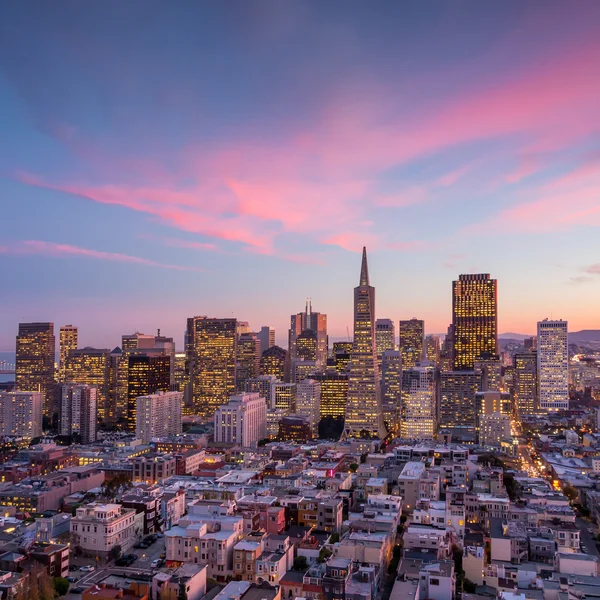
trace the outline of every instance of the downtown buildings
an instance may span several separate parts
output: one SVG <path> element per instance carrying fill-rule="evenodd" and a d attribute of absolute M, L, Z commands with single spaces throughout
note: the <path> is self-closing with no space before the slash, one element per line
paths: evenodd
<path fill-rule="evenodd" d="M 36 438 L 42 435 L 42 414 L 43 410 L 44 396 L 42 392 L 10 391 L 12 392 L 0 392 L 0 435 L 10 437 Z"/>
<path fill-rule="evenodd" d="M 137 397 L 136 402 L 136 437 L 147 444 L 154 438 L 176 436 L 182 432 L 182 426 L 181 419 L 182 415 L 183 393 L 175 391 L 169 392 L 159 392 Z"/>
<path fill-rule="evenodd" d="M 98 421 L 97 403 L 98 399 L 98 389 L 93 386 L 69 383 L 59 385 L 60 401 L 60 425 L 59 430 L 61 434 L 67 436 L 76 436 L 82 444 L 89 444 L 96 440 L 96 432 Z"/>
<path fill-rule="evenodd" d="M 65 381 L 65 369 L 68 355 L 71 350 L 76 350 L 78 347 L 78 328 L 71 325 L 65 325 L 60 328 L 59 339 L 59 368 L 58 381 L 61 382 Z"/>
<path fill-rule="evenodd" d="M 566 321 L 555 321 L 545 319 L 537 324 L 537 370 L 539 385 L 539 406 L 542 411 L 547 412 L 568 409 L 569 403 L 569 366 L 568 343 L 568 325 Z"/>

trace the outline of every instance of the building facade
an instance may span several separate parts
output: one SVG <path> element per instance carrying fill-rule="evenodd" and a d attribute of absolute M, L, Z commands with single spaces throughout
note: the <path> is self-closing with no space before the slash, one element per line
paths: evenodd
<path fill-rule="evenodd" d="M 419 363 L 423 359 L 424 336 L 424 321 L 412 317 L 410 320 L 401 320 L 399 323 L 399 349 L 401 353 L 403 369 L 411 368 Z"/>
<path fill-rule="evenodd" d="M 546 319 L 538 323 L 537 350 L 537 368 L 539 391 L 539 403 L 541 411 L 550 412 L 569 409 L 569 366 L 568 343 L 568 322 L 563 320 L 554 321 Z"/>
<path fill-rule="evenodd" d="M 400 436 L 407 439 L 419 440 L 424 439 L 434 439 L 437 431 L 436 414 L 436 383 L 435 368 L 431 366 L 420 366 L 402 371 L 402 403 L 400 423 Z"/>
<path fill-rule="evenodd" d="M 0 431 L 2 436 L 33 438 L 38 437 L 42 435 L 42 420 L 44 396 L 42 392 L 27 392 L 15 391 L 13 392 L 0 392 Z"/>
<path fill-rule="evenodd" d="M 136 403 L 136 437 L 144 443 L 149 443 L 153 438 L 177 435 L 182 432 L 182 416 L 183 392 L 160 392 L 138 397 Z"/>
<path fill-rule="evenodd" d="M 265 399 L 257 393 L 245 393 L 230 397 L 229 403 L 218 408 L 214 415 L 214 434 L 216 442 L 238 444 L 244 447 L 254 446 L 261 440 L 266 438 L 266 415 L 267 409 Z"/>
<path fill-rule="evenodd" d="M 71 350 L 76 350 L 78 346 L 78 328 L 71 325 L 65 325 L 60 328 L 59 339 L 59 365 L 58 382 L 65 382 L 65 371 L 66 361 L 68 354 Z"/>
<path fill-rule="evenodd" d="M 97 403 L 98 399 L 98 390 L 95 386 L 67 383 L 63 383 L 60 387 L 60 429 L 61 435 L 78 436 L 82 444 L 88 444 L 96 440 L 96 431 L 98 419 Z"/>

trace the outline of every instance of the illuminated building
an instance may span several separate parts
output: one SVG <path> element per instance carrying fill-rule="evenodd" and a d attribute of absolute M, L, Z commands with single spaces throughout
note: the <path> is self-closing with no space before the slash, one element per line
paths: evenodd
<path fill-rule="evenodd" d="M 272 375 L 282 381 L 287 381 L 289 377 L 289 356 L 287 351 L 278 346 L 272 346 L 272 347 L 262 352 L 260 364 L 260 375 Z"/>
<path fill-rule="evenodd" d="M 318 433 L 318 426 L 320 419 L 320 405 L 321 383 L 313 379 L 306 379 L 297 385 L 296 394 L 296 414 L 305 417 L 308 421 L 314 435 Z"/>
<path fill-rule="evenodd" d="M 451 432 L 453 436 L 466 441 L 474 441 L 475 437 L 476 413 L 476 393 L 481 389 L 481 377 L 473 371 L 449 371 L 440 373 L 439 386 L 439 414 L 438 429 L 447 432 Z"/>
<path fill-rule="evenodd" d="M 567 321 L 553 321 L 545 319 L 537 324 L 538 331 L 537 340 L 537 368 L 539 391 L 539 406 L 542 411 L 547 412 L 569 409 L 569 367 L 568 344 L 568 326 Z"/>
<path fill-rule="evenodd" d="M 51 416 L 53 409 L 52 403 L 53 395 L 55 360 L 55 347 L 54 324 L 46 321 L 46 323 L 20 323 L 16 340 L 16 364 L 15 368 L 16 388 L 21 391 L 29 392 L 40 391 L 44 396 L 44 403 L 43 410 L 45 415 Z"/>
<path fill-rule="evenodd" d="M 346 408 L 348 393 L 348 373 L 341 373 L 336 370 L 327 370 L 327 372 L 314 374 L 311 378 L 321 383 L 320 418 L 329 417 L 344 417 Z"/>
<path fill-rule="evenodd" d="M 296 405 L 297 385 L 294 383 L 274 382 L 272 386 L 272 400 L 274 409 L 283 410 L 290 414 L 296 412 Z"/>
<path fill-rule="evenodd" d="M 60 421 L 60 434 L 68 436 L 78 436 L 82 444 L 88 444 L 96 440 L 96 428 L 98 420 L 97 406 L 98 392 L 97 388 L 93 386 L 69 383 L 62 383 L 60 387 L 61 400 Z"/>
<path fill-rule="evenodd" d="M 260 370 L 261 349 L 260 341 L 255 333 L 245 333 L 239 336 L 237 343 L 236 378 L 236 389 L 240 391 L 244 389 L 244 381 L 249 378 L 257 376 Z"/>
<path fill-rule="evenodd" d="M 401 355 L 403 369 L 411 368 L 420 363 L 423 357 L 424 337 L 424 321 L 414 318 L 407 320 L 401 320 L 399 323 L 399 348 Z"/>
<path fill-rule="evenodd" d="M 535 336 L 531 336 L 533 337 L 525 338 L 523 342 L 525 350 L 528 351 L 536 350 L 537 348 L 537 339 Z"/>
<path fill-rule="evenodd" d="M 479 445 L 488 449 L 501 450 L 504 443 L 511 439 L 511 420 L 509 415 L 495 412 L 490 414 L 482 415 L 480 419 L 479 440 Z"/>
<path fill-rule="evenodd" d="M 352 348 L 352 342 L 335 342 L 333 345 L 333 353 L 331 361 L 331 366 L 333 366 L 340 372 L 344 373 L 348 370 L 351 358 Z"/>
<path fill-rule="evenodd" d="M 193 328 L 188 333 L 192 338 L 191 372 L 192 384 L 192 403 L 195 414 L 200 416 L 205 420 L 212 419 L 214 412 L 218 407 L 227 402 L 230 396 L 234 393 L 236 384 L 237 328 L 237 321 L 233 318 L 224 319 L 201 317 L 195 317 L 187 322 Z"/>
<path fill-rule="evenodd" d="M 384 423 L 388 432 L 397 431 L 401 399 L 401 390 L 402 368 L 400 352 L 395 350 L 384 350 L 381 360 L 382 379 L 381 380 L 381 392 L 383 416 Z"/>
<path fill-rule="evenodd" d="M 481 391 L 495 390 L 496 391 L 504 391 L 504 384 L 502 376 L 502 362 L 498 356 L 497 356 L 486 359 L 480 359 L 475 361 L 473 370 L 481 377 Z"/>
<path fill-rule="evenodd" d="M 353 347 L 348 380 L 348 395 L 345 418 L 344 433 L 345 437 L 369 437 L 382 438 L 386 435 L 382 416 L 380 390 L 375 345 L 375 288 L 369 285 L 369 280 L 366 248 L 363 249 L 359 286 L 354 289 L 354 334 Z"/>
<path fill-rule="evenodd" d="M 127 426 L 130 431 L 135 431 L 137 423 L 136 409 L 138 397 L 156 393 L 161 391 L 166 392 L 170 390 L 170 356 L 157 354 L 137 353 L 128 353 L 125 359 L 127 366 Z"/>
<path fill-rule="evenodd" d="M 453 304 L 454 370 L 472 370 L 477 359 L 492 357 L 498 355 L 497 341 L 497 281 L 490 278 L 489 274 L 460 274 L 458 280 L 454 281 L 452 286 Z"/>
<path fill-rule="evenodd" d="M 268 326 L 263 326 L 257 334 L 261 345 L 261 354 L 266 350 L 274 346 L 275 346 L 275 330 Z"/>
<path fill-rule="evenodd" d="M 100 421 L 110 420 L 111 411 L 109 406 L 111 387 L 111 358 L 109 349 L 82 348 L 69 351 L 67 355 L 64 370 L 66 383 L 73 383 L 97 387 L 97 410 Z"/>
<path fill-rule="evenodd" d="M 292 362 L 292 374 L 291 381 L 298 383 L 303 380 L 310 377 L 319 370 L 316 361 L 312 360 L 307 360 L 297 359 Z"/>
<path fill-rule="evenodd" d="M 425 356 L 428 361 L 433 364 L 436 365 L 440 362 L 440 340 L 438 336 L 430 335 L 425 337 Z"/>
<path fill-rule="evenodd" d="M 380 361 L 384 351 L 389 350 L 395 350 L 395 333 L 394 322 L 390 319 L 376 319 L 376 351 L 378 360 Z"/>
<path fill-rule="evenodd" d="M 317 334 L 310 329 L 306 329 L 296 338 L 296 360 L 314 361 L 316 364 L 317 356 Z"/>
<path fill-rule="evenodd" d="M 65 382 L 65 368 L 67 356 L 69 351 L 77 349 L 78 345 L 78 328 L 71 325 L 66 325 L 60 328 L 59 339 L 59 367 L 58 382 Z"/>
<path fill-rule="evenodd" d="M 437 402 L 435 368 L 431 366 L 418 366 L 402 371 L 402 394 L 400 424 L 400 437 L 413 440 L 432 439 L 436 436 L 436 406 Z"/>
<path fill-rule="evenodd" d="M 267 432 L 266 424 L 267 410 L 265 399 L 257 393 L 246 393 L 232 396 L 229 403 L 218 408 L 214 415 L 214 434 L 216 443 L 225 443 L 238 444 L 243 447 L 257 446 L 258 441 L 266 438 Z"/>
<path fill-rule="evenodd" d="M 250 333 L 251 332 L 248 321 L 239 321 L 239 319 L 236 323 L 236 332 L 238 337 L 244 334 Z"/>
<path fill-rule="evenodd" d="M 500 443 L 495 436 L 500 430 L 504 431 L 504 425 L 508 420 L 510 433 L 511 401 L 509 393 L 489 390 L 487 391 L 481 391 L 476 393 L 476 431 L 477 439 L 480 444 L 490 446 L 495 445 L 500 446 Z M 492 439 L 496 440 L 498 444 L 491 444 Z"/>
<path fill-rule="evenodd" d="M 0 392 L 0 435 L 4 436 L 34 438 L 42 436 L 42 414 L 44 398 L 42 392 L 11 391 L 13 392 Z"/>
<path fill-rule="evenodd" d="M 254 392 L 259 393 L 260 396 L 265 398 L 268 408 L 274 408 L 274 399 L 273 386 L 277 383 L 282 383 L 273 375 L 262 375 L 257 377 L 247 379 L 244 384 L 244 392 Z"/>
<path fill-rule="evenodd" d="M 177 435 L 182 433 L 182 412 L 183 392 L 171 391 L 173 392 L 160 392 L 138 397 L 136 401 L 136 437 L 147 444 L 154 438 Z"/>
<path fill-rule="evenodd" d="M 289 352 L 291 361 L 299 358 L 297 352 L 297 339 L 304 331 L 309 330 L 313 331 L 317 338 L 316 361 L 318 366 L 325 366 L 327 361 L 328 348 L 327 327 L 327 315 L 320 313 L 312 312 L 312 303 L 307 299 L 305 312 L 296 314 L 291 316 L 291 324 L 289 332 Z"/>
<path fill-rule="evenodd" d="M 178 390 L 185 393 L 189 385 L 190 381 L 187 356 L 185 352 L 179 352 L 174 355 L 173 384 Z"/>
<path fill-rule="evenodd" d="M 304 442 L 312 439 L 312 430 L 310 422 L 308 418 L 300 415 L 292 415 L 290 416 L 284 416 L 279 423 L 279 427 L 278 438 L 283 441 L 289 441 Z"/>
<path fill-rule="evenodd" d="M 440 359 L 438 365 L 440 371 L 452 371 L 454 367 L 454 327 L 451 323 L 447 328 L 447 333 L 441 346 L 440 353 Z"/>

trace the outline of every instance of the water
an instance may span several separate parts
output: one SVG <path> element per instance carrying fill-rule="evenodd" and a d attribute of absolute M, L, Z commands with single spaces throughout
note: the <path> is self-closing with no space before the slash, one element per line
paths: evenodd
<path fill-rule="evenodd" d="M 14 366 L 15 360 L 15 352 L 0 352 L 0 362 L 6 361 Z M 0 374 L 0 383 L 9 382 L 13 382 L 16 376 L 12 375 Z"/>

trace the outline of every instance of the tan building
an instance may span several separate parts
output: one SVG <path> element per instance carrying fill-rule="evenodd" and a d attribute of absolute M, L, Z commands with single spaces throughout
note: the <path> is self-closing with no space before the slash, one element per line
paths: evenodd
<path fill-rule="evenodd" d="M 59 341 L 59 367 L 58 382 L 65 382 L 65 374 L 66 360 L 69 352 L 78 348 L 78 328 L 71 325 L 65 325 L 60 328 Z"/>
<path fill-rule="evenodd" d="M 234 548 L 233 569 L 234 577 L 247 581 L 255 582 L 257 573 L 257 560 L 261 557 L 263 550 L 263 545 L 262 541 L 251 541 L 243 540 L 237 544 Z"/>

